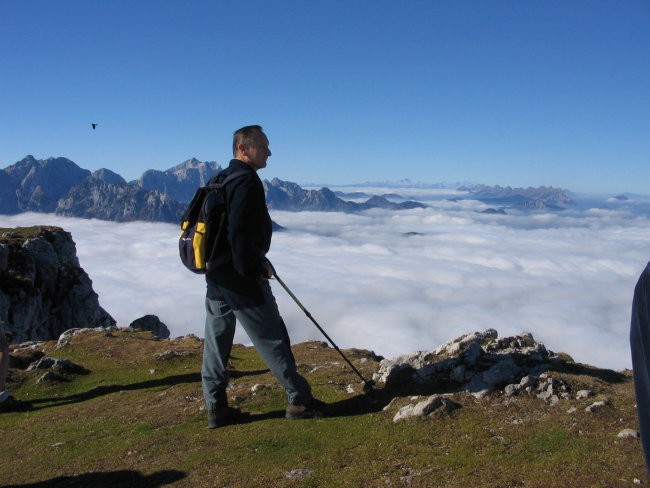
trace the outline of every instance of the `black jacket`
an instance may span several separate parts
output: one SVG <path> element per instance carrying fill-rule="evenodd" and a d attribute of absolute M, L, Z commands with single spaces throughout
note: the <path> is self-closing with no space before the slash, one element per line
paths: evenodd
<path fill-rule="evenodd" d="M 222 173 L 224 177 L 234 172 L 245 172 L 246 174 L 227 183 L 226 189 L 229 225 L 228 239 L 231 249 L 231 260 L 219 268 L 210 270 L 206 277 L 208 298 L 225 299 L 235 309 L 258 306 L 264 303 L 260 286 L 260 277 L 266 273 L 263 263 L 270 248 L 272 233 L 272 224 L 266 203 L 263 185 L 255 170 L 241 160 L 233 159 Z"/>

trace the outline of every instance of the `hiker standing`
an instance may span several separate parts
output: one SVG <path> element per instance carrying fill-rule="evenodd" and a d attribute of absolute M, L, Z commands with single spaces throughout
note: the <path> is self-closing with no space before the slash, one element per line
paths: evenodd
<path fill-rule="evenodd" d="M 214 428 L 236 422 L 239 411 L 228 406 L 226 391 L 228 380 L 227 366 L 234 338 L 236 319 L 240 323 L 272 373 L 285 390 L 288 398 L 286 417 L 292 419 L 321 416 L 326 404 L 312 397 L 310 384 L 298 373 L 287 330 L 279 311 L 268 280 L 273 274 L 273 268 L 265 256 L 271 246 L 272 224 L 266 204 L 263 185 L 256 171 L 265 167 L 271 154 L 268 139 L 259 125 L 242 127 L 233 134 L 233 159 L 221 174 L 225 177 L 236 172 L 244 172 L 243 176 L 231 180 L 226 187 L 229 226 L 228 233 L 230 256 L 226 263 L 207 271 L 206 315 L 204 351 L 202 369 L 202 386 L 208 414 L 208 428 Z"/>

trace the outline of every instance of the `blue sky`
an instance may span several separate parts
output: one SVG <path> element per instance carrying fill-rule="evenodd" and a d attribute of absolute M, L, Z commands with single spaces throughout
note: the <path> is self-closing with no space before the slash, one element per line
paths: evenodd
<path fill-rule="evenodd" d="M 265 126 L 274 154 L 261 177 L 331 184 L 408 179 L 425 182 L 465 181 L 516 186 L 553 185 L 580 192 L 650 192 L 650 2 L 644 0 L 480 1 L 210 1 L 0 0 L 0 167 L 5 167 L 31 154 L 40 159 L 62 155 L 91 170 L 107 167 L 132 180 L 148 169 L 166 169 L 191 157 L 225 163 L 229 160 L 232 130 L 253 122 Z"/>

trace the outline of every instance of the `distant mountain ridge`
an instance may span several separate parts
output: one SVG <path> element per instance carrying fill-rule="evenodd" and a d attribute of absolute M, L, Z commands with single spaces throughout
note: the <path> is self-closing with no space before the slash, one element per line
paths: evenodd
<path fill-rule="evenodd" d="M 66 158 L 50 158 L 40 161 L 29 155 L 22 160 L 0 171 L 0 188 L 2 196 L 0 200 L 0 213 L 13 214 L 29 211 L 48 213 L 55 213 L 60 215 L 118 221 L 119 222 L 139 220 L 171 222 L 179 222 L 186 204 L 169 197 L 165 190 L 169 189 L 179 196 L 183 191 L 191 197 L 197 187 L 189 188 L 193 180 L 199 181 L 206 171 L 202 171 L 203 167 L 209 168 L 210 177 L 219 171 L 220 167 L 213 168 L 208 164 L 190 160 L 169 170 L 170 178 L 165 174 L 159 178 L 164 191 L 154 188 L 150 177 L 127 183 L 121 176 L 108 169 L 101 169 L 92 173 Z M 151 189 L 143 188 L 143 182 L 147 182 Z"/>
<path fill-rule="evenodd" d="M 573 203 L 571 196 L 566 190 L 558 188 L 542 186 L 540 187 L 517 188 L 482 185 L 465 185 L 458 188 L 459 191 L 466 191 L 475 199 L 491 205 L 511 206 L 526 209 L 546 209 L 559 210 Z"/>
<path fill-rule="evenodd" d="M 394 210 L 422 207 L 426 206 L 418 202 L 410 201 L 399 203 L 394 203 L 383 197 L 377 196 L 369 197 L 365 203 L 359 203 L 348 201 L 338 197 L 330 188 L 322 188 L 318 190 L 305 190 L 295 183 L 287 182 L 275 178 L 270 182 L 264 180 L 265 189 L 267 193 L 267 204 L 270 209 L 293 211 L 327 211 L 356 212 L 376 208 L 384 208 Z"/>
<path fill-rule="evenodd" d="M 215 162 L 205 162 L 192 158 L 165 171 L 147 170 L 139 179 L 129 182 L 113 171 L 103 168 L 94 172 L 80 168 L 75 162 L 63 157 L 38 160 L 29 154 L 22 160 L 0 171 L 0 214 L 14 214 L 29 211 L 49 213 L 73 217 L 92 218 L 122 222 L 138 220 L 178 223 L 187 205 L 198 187 L 203 186 L 223 168 Z M 409 201 L 396 204 L 383 197 L 370 197 L 366 203 L 351 202 L 340 198 L 327 188 L 316 190 L 304 190 L 299 185 L 274 178 L 271 182 L 263 180 L 269 208 L 278 210 L 297 211 L 331 211 L 356 212 L 373 208 L 383 208 L 397 210 L 408 208 L 425 207 L 422 203 Z"/>

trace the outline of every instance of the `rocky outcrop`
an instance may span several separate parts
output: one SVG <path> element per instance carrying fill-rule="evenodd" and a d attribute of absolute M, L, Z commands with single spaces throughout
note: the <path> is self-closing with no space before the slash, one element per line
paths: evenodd
<path fill-rule="evenodd" d="M 499 339 L 496 330 L 490 329 L 483 332 L 475 332 L 463 335 L 441 346 L 434 351 L 420 351 L 390 359 L 384 359 L 380 364 L 380 369 L 374 376 L 375 381 L 385 384 L 388 389 L 429 392 L 427 391 L 468 391 L 479 398 L 496 390 L 502 390 L 512 395 L 520 391 L 543 393 L 539 398 L 549 399 L 566 391 L 558 381 L 549 383 L 543 375 L 549 368 L 549 364 L 555 359 L 555 355 L 542 344 L 535 341 L 531 334 L 527 334 Z"/>
<path fill-rule="evenodd" d="M 146 315 L 138 319 L 137 319 L 130 324 L 129 328 L 133 330 L 148 331 L 152 332 L 153 335 L 161 339 L 168 339 L 170 336 L 170 332 L 167 326 L 155 315 Z"/>
<path fill-rule="evenodd" d="M 36 226 L 28 228 L 0 229 L 0 255 L 5 255 L 0 261 L 0 320 L 5 323 L 4 327 L 12 336 L 12 342 L 19 343 L 31 340 L 47 340 L 59 337 L 62 332 L 72 328 L 101 327 L 114 326 L 116 322 L 100 305 L 90 279 L 78 262 L 75 245 L 70 234 L 57 227 Z"/>
<path fill-rule="evenodd" d="M 570 383 L 566 378 L 566 374 L 592 375 L 615 382 L 623 381 L 623 375 L 607 370 L 597 370 L 589 366 L 577 364 L 567 354 L 555 354 L 533 338 L 529 333 L 500 339 L 494 329 L 481 332 L 468 333 L 444 344 L 434 351 L 420 351 L 390 359 L 382 360 L 378 371 L 373 375 L 373 379 L 384 386 L 384 392 L 393 398 L 383 411 L 395 410 L 395 403 L 400 405 L 394 414 L 393 423 L 413 417 L 429 418 L 435 413 L 446 415 L 461 407 L 455 400 L 471 397 L 481 399 L 493 397 L 504 398 L 506 402 L 514 401 L 516 396 L 527 396 L 552 406 L 566 402 L 569 415 L 577 411 L 576 403 L 593 397 L 595 393 Z M 594 413 L 610 405 L 610 400 L 602 395 L 600 399 L 583 408 L 586 413 Z M 408 404 L 398 400 L 409 396 Z"/>

